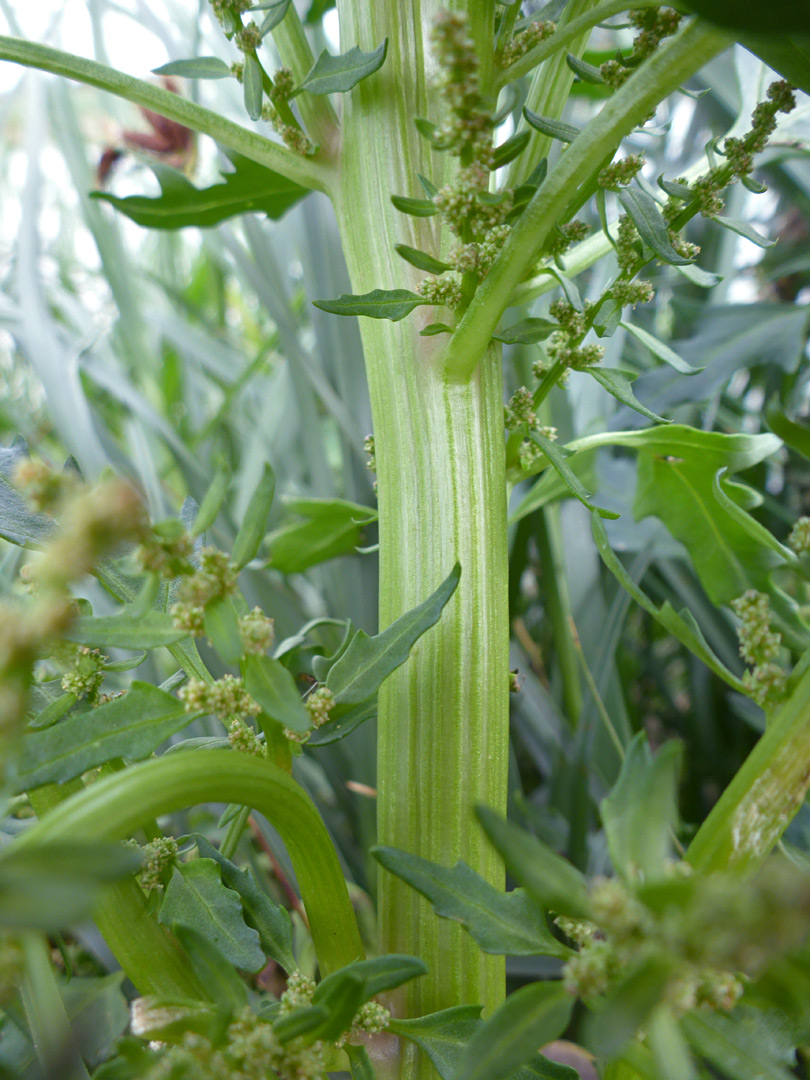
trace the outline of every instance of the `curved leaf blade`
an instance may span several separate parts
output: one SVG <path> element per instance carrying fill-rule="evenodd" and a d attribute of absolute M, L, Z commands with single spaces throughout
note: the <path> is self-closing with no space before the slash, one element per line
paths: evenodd
<path fill-rule="evenodd" d="M 328 313 L 346 316 L 361 316 L 398 321 L 406 317 L 417 307 L 426 304 L 422 297 L 406 289 L 389 290 L 376 289 L 366 294 L 356 295 L 345 294 L 334 300 L 313 300 L 314 306 Z"/>
<path fill-rule="evenodd" d="M 229 65 L 217 57 L 211 56 L 205 56 L 169 62 L 153 70 L 153 74 L 168 76 L 178 76 L 190 79 L 220 79 L 234 77 Z"/>

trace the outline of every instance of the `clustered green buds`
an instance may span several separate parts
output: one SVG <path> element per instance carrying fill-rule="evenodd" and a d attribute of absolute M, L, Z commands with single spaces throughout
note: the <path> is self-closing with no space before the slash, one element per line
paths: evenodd
<path fill-rule="evenodd" d="M 630 154 L 612 163 L 601 170 L 597 181 L 600 187 L 611 190 L 615 190 L 630 183 L 642 169 L 645 163 L 644 155 L 636 154 Z"/>
<path fill-rule="evenodd" d="M 539 461 L 545 457 L 541 448 L 534 440 L 526 438 L 522 441 L 518 453 L 518 462 L 522 470 L 528 472 L 532 471 Z M 536 427 L 537 433 L 552 441 L 556 441 L 558 436 L 557 427 L 547 426 Z"/>
<path fill-rule="evenodd" d="M 336 704 L 333 692 L 325 686 L 321 686 L 311 692 L 306 699 L 305 703 L 314 727 L 319 728 L 329 720 L 329 714 Z"/>
<path fill-rule="evenodd" d="M 440 72 L 438 87 L 450 114 L 441 129 L 439 137 L 451 153 L 485 162 L 489 159 L 492 125 L 492 117 L 480 94 L 478 76 L 478 62 L 473 41 L 468 32 L 468 19 L 461 13 L 443 11 L 436 16 L 431 33 L 431 43 Z"/>
<path fill-rule="evenodd" d="M 375 443 L 373 434 L 370 434 L 365 437 L 363 444 L 363 449 L 367 456 L 366 466 L 368 470 L 376 474 L 376 460 Z"/>
<path fill-rule="evenodd" d="M 163 889 L 166 871 L 171 866 L 179 851 L 179 846 L 177 840 L 170 836 L 156 838 L 140 848 L 144 858 L 144 863 L 138 877 L 141 886 L 147 893 Z"/>
<path fill-rule="evenodd" d="M 257 605 L 248 613 L 240 617 L 238 621 L 239 631 L 245 655 L 262 655 L 270 649 L 274 640 L 274 619 L 267 617 Z"/>
<path fill-rule="evenodd" d="M 798 554 L 805 553 L 810 551 L 810 517 L 803 516 L 796 521 L 788 537 L 788 544 L 792 550 Z"/>
<path fill-rule="evenodd" d="M 635 68 L 656 50 L 662 39 L 675 33 L 683 16 L 670 8 L 662 7 L 641 9 L 628 12 L 629 21 L 638 31 L 633 41 L 632 51 L 630 55 L 621 59 L 608 60 L 601 65 L 600 70 L 604 81 L 613 88 L 617 88 L 623 84 Z"/>
<path fill-rule="evenodd" d="M 580 370 L 593 366 L 601 361 L 604 355 L 604 347 L 595 343 L 583 344 L 583 340 L 588 331 L 588 316 L 592 310 L 592 305 L 586 301 L 583 310 L 579 311 L 565 299 L 559 299 L 550 306 L 550 313 L 557 321 L 560 328 L 551 335 L 546 351 L 549 358 L 561 367 L 564 371 L 569 369 Z M 534 366 L 535 376 L 540 377 L 545 371 L 544 361 L 538 361 Z"/>
<path fill-rule="evenodd" d="M 194 573 L 194 566 L 191 560 L 193 549 L 193 539 L 178 520 L 171 520 L 154 527 L 150 534 L 136 550 L 136 558 L 142 570 L 148 573 L 154 573 L 166 579 Z"/>
<path fill-rule="evenodd" d="M 256 756 L 267 757 L 267 747 L 255 730 L 239 718 L 233 718 L 228 725 L 228 737 L 229 743 L 234 750 Z"/>
<path fill-rule="evenodd" d="M 455 308 L 460 304 L 462 296 L 461 286 L 457 279 L 446 274 L 440 276 L 423 279 L 417 287 L 418 294 L 426 301 L 434 305 Z"/>
<path fill-rule="evenodd" d="M 57 471 L 41 461 L 26 457 L 19 460 L 14 472 L 13 483 L 35 510 L 56 513 L 64 503 L 79 492 L 81 484 L 76 473 L 68 469 Z"/>
<path fill-rule="evenodd" d="M 63 692 L 74 694 L 77 699 L 87 696 L 91 703 L 97 702 L 104 675 L 103 665 L 108 661 L 108 657 L 101 654 L 100 650 L 90 648 L 86 646 L 76 646 L 71 649 L 73 654 L 71 666 L 64 674 L 61 681 Z"/>
<path fill-rule="evenodd" d="M 737 631 L 741 656 L 752 668 L 745 673 L 743 680 L 749 692 L 760 706 L 772 705 L 784 696 L 788 672 L 776 661 L 781 648 L 781 635 L 770 628 L 770 600 L 768 596 L 755 590 L 749 590 L 732 602 L 731 607 L 741 620 Z"/>
<path fill-rule="evenodd" d="M 536 423 L 536 416 L 534 410 L 532 393 L 527 387 L 522 386 L 513 394 L 505 408 L 504 422 L 507 430 L 514 430 L 524 425 L 530 428 L 534 427 Z"/>
<path fill-rule="evenodd" d="M 513 36 L 503 49 L 502 62 L 505 68 L 513 63 L 543 41 L 552 36 L 556 29 L 556 24 L 551 21 L 536 20 Z"/>
<path fill-rule="evenodd" d="M 213 601 L 233 595 L 236 591 L 238 568 L 232 563 L 224 552 L 212 547 L 204 547 L 199 554 L 199 566 L 194 572 L 185 576 L 178 591 L 178 601 L 171 607 L 171 613 L 174 623 L 177 627 L 197 636 L 201 636 L 204 631 L 205 606 Z"/>
<path fill-rule="evenodd" d="M 244 715 L 257 716 L 261 710 L 259 705 L 248 693 L 241 678 L 226 673 L 222 678 L 212 682 L 192 678 L 179 690 L 178 695 L 184 703 L 187 712 L 214 714 L 223 721 L 235 716 Z"/>

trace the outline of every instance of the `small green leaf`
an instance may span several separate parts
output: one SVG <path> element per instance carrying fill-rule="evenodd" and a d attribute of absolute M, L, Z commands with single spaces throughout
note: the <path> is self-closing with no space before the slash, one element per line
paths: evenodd
<path fill-rule="evenodd" d="M 260 25 L 260 32 L 263 38 L 278 25 L 285 18 L 291 4 L 291 0 L 270 0 L 270 2 L 255 6 L 250 10 L 266 10 L 268 13 L 262 21 Z"/>
<path fill-rule="evenodd" d="M 533 344 L 547 339 L 560 326 L 557 322 L 541 317 L 530 317 L 522 320 L 493 334 L 493 339 L 509 344 Z"/>
<path fill-rule="evenodd" d="M 391 201 L 395 208 L 408 215 L 419 217 L 429 217 L 434 216 L 440 211 L 431 199 L 418 199 L 395 195 L 391 195 Z"/>
<path fill-rule="evenodd" d="M 580 79 L 584 82 L 595 85 L 604 85 L 604 78 L 599 68 L 577 57 L 569 52 L 566 57 L 566 62 L 570 70 Z"/>
<path fill-rule="evenodd" d="M 356 1013 L 365 1000 L 365 981 L 361 975 L 353 973 L 350 966 L 332 973 L 319 983 L 313 996 L 312 1004 L 326 1009 L 328 1017 L 321 1026 L 310 1033 L 307 1041 L 318 1039 L 333 1043 L 349 1028 Z"/>
<path fill-rule="evenodd" d="M 313 301 L 314 306 L 329 313 L 346 316 L 363 316 L 398 321 L 404 318 L 417 307 L 426 304 L 424 300 L 416 294 L 406 289 L 387 290 L 376 289 L 366 294 L 358 295 L 343 295 L 334 301 L 321 300 Z"/>
<path fill-rule="evenodd" d="M 529 125 L 547 136 L 568 143 L 573 142 L 580 133 L 580 129 L 569 124 L 539 115 L 524 106 L 522 114 Z"/>
<path fill-rule="evenodd" d="M 590 907 L 585 880 L 580 872 L 536 837 L 501 817 L 488 807 L 476 807 L 476 814 L 489 840 L 502 857 L 509 872 L 544 909 L 576 917 L 589 917 Z"/>
<path fill-rule="evenodd" d="M 141 196 L 117 197 L 105 192 L 93 192 L 92 197 L 106 201 L 139 225 L 158 229 L 173 230 L 188 226 L 211 227 L 229 218 L 248 212 L 261 212 L 274 219 L 280 218 L 292 206 L 308 194 L 308 190 L 282 176 L 232 151 L 227 151 L 235 171 L 224 175 L 224 182 L 200 190 L 191 184 L 182 172 L 160 163 L 151 165 L 161 187 L 161 195 L 154 198 Z"/>
<path fill-rule="evenodd" d="M 583 370 L 595 379 L 614 397 L 637 412 L 659 423 L 667 423 L 671 422 L 653 412 L 644 406 L 634 395 L 631 384 L 638 376 L 636 372 L 614 368 L 588 367 Z"/>
<path fill-rule="evenodd" d="M 165 925 L 189 927 L 211 942 L 231 964 L 240 969 L 256 973 L 264 966 L 265 960 L 257 931 L 245 923 L 238 895 L 222 883 L 220 869 L 216 861 L 203 857 L 175 867 L 164 897 L 158 920 Z"/>
<path fill-rule="evenodd" d="M 561 983 L 541 982 L 530 983 L 509 996 L 498 1008 L 474 1033 L 459 1066 L 458 1076 L 468 1080 L 504 1080 L 536 1053 L 538 1048 L 559 1037 L 567 1027 L 573 1007 L 574 1000 Z"/>
<path fill-rule="evenodd" d="M 374 847 L 371 852 L 376 861 L 406 882 L 428 899 L 437 915 L 460 922 L 485 952 L 510 955 L 547 955 L 568 958 L 571 951 L 550 933 L 543 914 L 521 888 L 506 894 L 494 888 L 461 860 L 451 868 L 446 868 L 422 858 L 390 847 Z"/>
<path fill-rule="evenodd" d="M 194 971 L 210 997 L 223 1008 L 235 1011 L 244 1007 L 248 1001 L 248 989 L 233 966 L 209 938 L 190 926 L 175 924 L 171 929 L 184 949 L 188 952 Z"/>
<path fill-rule="evenodd" d="M 763 248 L 767 248 L 775 246 L 778 241 L 770 239 L 759 232 L 747 222 L 743 220 L 717 215 L 714 215 L 711 219 L 726 228 L 745 238 L 756 245 Z"/>
<path fill-rule="evenodd" d="M 376 1080 L 376 1075 L 367 1051 L 364 1046 L 355 1046 L 348 1043 L 344 1048 L 350 1063 L 352 1080 Z"/>
<path fill-rule="evenodd" d="M 596 510 L 601 517 L 618 518 L 619 514 L 597 506 L 591 502 L 592 496 L 576 474 L 567 463 L 562 449 L 545 436 L 534 430 L 529 436 L 541 449 L 552 467 L 558 474 L 570 492 L 584 505 L 589 509 Z"/>
<path fill-rule="evenodd" d="M 237 665 L 244 652 L 244 648 L 240 632 L 237 614 L 229 597 L 221 597 L 207 604 L 204 611 L 204 628 L 206 636 L 213 645 L 223 662 L 229 665 Z"/>
<path fill-rule="evenodd" d="M 352 706 L 337 706 L 330 715 L 328 723 L 313 731 L 307 745 L 311 747 L 323 746 L 339 741 L 347 736 L 363 723 L 377 715 L 377 703 L 375 697 L 368 701 Z"/>
<path fill-rule="evenodd" d="M 296 1038 L 301 1038 L 320 1031 L 330 1019 L 330 1013 L 325 1007 L 315 1005 L 306 1007 L 298 1008 L 293 1012 L 275 1020 L 273 1024 L 273 1031 L 280 1043 L 284 1045 Z"/>
<path fill-rule="evenodd" d="M 420 174 L 416 174 L 419 182 L 428 199 L 433 199 L 438 193 L 438 188 L 427 178 Z"/>
<path fill-rule="evenodd" d="M 48 783 L 61 783 L 79 776 L 88 770 L 117 757 L 140 760 L 148 756 L 167 738 L 190 723 L 192 718 L 181 702 L 148 683 L 134 681 L 127 693 L 85 713 L 73 716 L 45 730 L 31 732 L 23 737 L 20 757 L 17 763 L 15 791 L 27 791 Z"/>
<path fill-rule="evenodd" d="M 667 743 L 652 757 L 645 732 L 639 732 L 629 744 L 618 779 L 610 793 L 601 803 L 600 808 L 614 870 L 630 883 L 639 879 L 646 882 L 665 876 L 665 863 L 670 851 L 670 836 L 677 820 L 677 786 L 682 754 L 682 744 L 672 741 Z"/>
<path fill-rule="evenodd" d="M 625 187 L 620 190 L 618 195 L 619 201 L 631 219 L 643 241 L 664 262 L 674 265 L 687 265 L 694 261 L 677 254 L 670 240 L 666 225 L 657 203 L 647 192 L 638 187 Z"/>
<path fill-rule="evenodd" d="M 692 284 L 701 288 L 712 288 L 723 280 L 723 276 L 719 274 L 705 270 L 693 263 L 685 265 L 676 265 L 675 269 Z"/>
<path fill-rule="evenodd" d="M 531 137 L 531 132 L 525 129 L 516 133 L 494 149 L 491 166 L 493 170 L 503 167 L 519 156 L 526 147 Z"/>
<path fill-rule="evenodd" d="M 704 369 L 694 367 L 686 362 L 668 346 L 644 329 L 632 323 L 621 321 L 620 325 L 646 347 L 654 355 L 681 373 L 687 375 L 697 374 Z"/>
<path fill-rule="evenodd" d="M 326 684 L 333 692 L 338 703 L 353 704 L 363 702 L 372 696 L 390 673 L 406 661 L 411 649 L 420 636 L 439 620 L 442 611 L 457 587 L 461 573 L 461 566 L 457 563 L 444 582 L 420 605 L 403 615 L 379 635 L 370 638 L 360 629 L 346 651 L 331 669 Z"/>
<path fill-rule="evenodd" d="M 676 962 L 672 957 L 654 953 L 639 960 L 613 989 L 609 991 L 607 998 L 588 1019 L 586 1027 L 586 1044 L 601 1056 L 608 1058 L 616 1057 L 638 1033 L 661 1000 L 673 973 Z"/>
<path fill-rule="evenodd" d="M 243 92 L 245 108 L 251 120 L 256 121 L 261 120 L 264 94 L 263 83 L 263 69 L 254 51 L 246 51 L 244 55 L 243 86 Z"/>
<path fill-rule="evenodd" d="M 326 49 L 320 55 L 300 86 L 293 93 L 297 94 L 305 90 L 310 93 L 320 95 L 347 92 L 360 82 L 381 68 L 386 59 L 388 43 L 387 37 L 378 48 L 369 53 L 363 53 L 357 45 L 345 53 L 338 56 L 331 56 Z"/>
<path fill-rule="evenodd" d="M 227 494 L 230 483 L 230 471 L 224 462 L 218 466 L 213 479 L 199 507 L 191 529 L 192 535 L 197 536 L 206 532 L 216 521 Z"/>
<path fill-rule="evenodd" d="M 143 651 L 133 657 L 109 662 L 102 664 L 102 670 L 106 672 L 122 672 L 132 670 L 141 665 L 146 660 L 147 654 Z"/>
<path fill-rule="evenodd" d="M 657 182 L 660 188 L 669 196 L 684 202 L 690 202 L 694 200 L 695 196 L 688 184 L 678 181 L 672 181 L 665 178 L 663 174 L 658 177 Z"/>
<path fill-rule="evenodd" d="M 153 70 L 153 74 L 167 76 L 178 76 L 190 79 L 220 79 L 234 77 L 229 65 L 217 57 L 206 56 L 183 60 L 173 61 Z"/>
<path fill-rule="evenodd" d="M 268 515 L 272 505 L 275 489 L 275 474 L 269 463 L 265 463 L 261 477 L 251 496 L 232 549 L 232 559 L 240 569 L 256 557 L 265 535 Z"/>
<path fill-rule="evenodd" d="M 526 180 L 526 184 L 539 188 L 545 180 L 548 173 L 548 161 L 547 157 L 543 157 L 534 168 Z"/>
<path fill-rule="evenodd" d="M 284 500 L 289 514 L 280 527 L 268 537 L 267 548 L 269 556 L 268 564 L 285 574 L 302 573 L 310 567 L 336 557 L 355 554 L 356 550 L 364 541 L 364 527 L 376 520 L 377 512 L 371 508 L 343 499 L 316 499 L 297 498 Z"/>
<path fill-rule="evenodd" d="M 261 706 L 267 716 L 298 734 L 306 734 L 312 725 L 309 713 L 302 701 L 291 672 L 279 661 L 268 656 L 251 655 L 245 658 L 243 669 L 245 684 L 247 691 Z"/>
<path fill-rule="evenodd" d="M 420 332 L 420 336 L 435 336 L 444 333 L 453 333 L 453 328 L 443 323 L 431 323 L 423 328 Z"/>
<path fill-rule="evenodd" d="M 72 693 L 65 693 L 54 699 L 42 710 L 36 716 L 30 723 L 30 729 L 39 730 L 49 727 L 62 718 L 77 702 L 77 696 Z"/>
<path fill-rule="evenodd" d="M 360 1003 L 370 1000 L 380 994 L 398 987 L 409 981 L 426 973 L 428 969 L 422 960 L 412 956 L 393 954 L 356 961 L 326 976 L 318 985 L 312 999 L 314 1005 L 321 1003 L 347 978 L 358 981 L 360 986 Z"/>
<path fill-rule="evenodd" d="M 81 645 L 114 647 L 133 649 L 150 649 L 173 644 L 189 636 L 188 631 L 176 629 L 170 615 L 153 609 L 140 614 L 125 606 L 118 614 L 106 616 L 82 616 L 73 623 L 64 634 L 67 639 Z"/>
<path fill-rule="evenodd" d="M 578 311 L 583 311 L 584 307 L 582 299 L 578 289 L 574 282 L 563 273 L 558 267 L 552 266 L 545 266 L 542 271 L 548 273 L 558 281 L 563 291 L 567 301 Z"/>
<path fill-rule="evenodd" d="M 293 951 L 291 918 L 286 909 L 274 903 L 260 887 L 249 869 L 240 870 L 201 835 L 195 833 L 194 837 L 201 857 L 214 860 L 220 868 L 223 883 L 240 896 L 247 922 L 258 932 L 261 944 L 266 953 L 289 974 L 297 969 Z"/>
<path fill-rule="evenodd" d="M 433 274 L 439 274 L 452 269 L 450 265 L 439 260 L 429 254 L 404 244 L 395 244 L 395 251 L 406 261 L 417 268 Z"/>
<path fill-rule="evenodd" d="M 459 1075 L 458 1069 L 468 1043 L 475 1032 L 482 1024 L 480 1017 L 481 1005 L 464 1005 L 450 1008 L 418 1018 L 402 1019 L 392 1017 L 388 1029 L 392 1034 L 407 1038 L 426 1053 L 442 1080 L 455 1080 Z"/>

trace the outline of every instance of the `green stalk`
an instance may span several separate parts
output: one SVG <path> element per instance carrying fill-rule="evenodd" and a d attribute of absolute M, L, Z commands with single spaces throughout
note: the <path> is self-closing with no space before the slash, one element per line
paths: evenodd
<path fill-rule="evenodd" d="M 564 551 L 559 506 L 553 504 L 543 508 L 537 516 L 537 526 L 535 537 L 543 570 L 544 594 L 552 625 L 555 653 L 562 681 L 565 712 L 574 731 L 578 728 L 583 699 L 577 654 L 571 630 L 571 604 L 564 564 Z"/>
<path fill-rule="evenodd" d="M 90 1075 L 78 1051 L 70 1022 L 54 974 L 47 940 L 41 933 L 27 932 L 22 937 L 24 957 L 24 976 L 22 986 L 22 998 L 29 1029 L 43 1073 L 50 1077 L 58 1076 L 63 1080 L 89 1080 Z"/>
<path fill-rule="evenodd" d="M 700 872 L 730 870 L 750 874 L 765 860 L 804 801 L 810 782 L 810 671 L 799 681 L 790 697 L 769 723 L 765 732 L 699 829 L 687 852 L 687 860 Z"/>
<path fill-rule="evenodd" d="M 147 819 L 179 810 L 203 801 L 234 802 L 257 809 L 275 826 L 287 847 L 307 911 L 321 971 L 325 974 L 363 956 L 363 948 L 340 864 L 317 809 L 301 787 L 291 777 L 267 761 L 229 751 L 213 750 L 161 757 L 98 781 L 54 810 L 17 842 L 25 846 L 77 837 L 123 839 Z M 148 952 L 130 956 L 130 967 L 124 967 L 137 986 L 141 984 L 152 961 Z"/>
<path fill-rule="evenodd" d="M 459 559 L 462 579 L 439 624 L 420 639 L 407 664 L 388 678 L 379 695 L 378 777 L 378 840 L 448 866 L 460 858 L 501 889 L 504 870 L 486 844 L 473 816 L 474 803 L 505 807 L 508 734 L 508 630 L 505 467 L 500 349 L 492 348 L 467 382 L 449 383 L 443 376 L 437 339 L 418 336 L 422 326 L 448 314 L 423 308 L 413 317 L 398 323 L 360 320 L 374 421 L 380 516 L 380 623 L 383 627 L 428 595 Z M 433 155 L 413 127 L 414 116 L 433 116 L 426 66 L 427 36 L 439 2 L 405 3 L 400 0 L 339 0 L 342 43 L 368 50 L 388 35 L 389 59 L 380 73 L 344 97 L 342 183 L 336 205 L 353 291 L 416 286 L 421 275 L 397 256 L 392 247 L 397 240 L 428 251 L 440 250 L 436 219 L 416 219 L 396 213 L 390 202 L 391 193 L 413 194 L 418 171 L 440 185 L 447 158 Z M 429 966 L 429 974 L 394 995 L 396 1014 L 414 1016 L 461 1003 L 479 1003 L 492 1010 L 504 995 L 503 959 L 484 955 L 458 925 L 435 917 L 427 903 L 399 879 L 380 873 L 378 901 L 382 950 L 419 954 Z M 409 1080 L 436 1076 L 428 1061 L 405 1056 L 393 1070 Z"/>
<path fill-rule="evenodd" d="M 304 157 L 181 96 L 93 61 L 22 39 L 0 36 L 0 60 L 5 60 L 56 74 L 105 90 L 203 134 L 209 135 L 218 142 L 308 188 L 327 191 L 333 179 L 332 168 L 315 157 Z"/>
<path fill-rule="evenodd" d="M 313 65 L 315 60 L 303 26 L 294 5 L 291 5 L 283 20 L 271 33 L 283 63 L 292 71 L 296 84 L 301 83 Z M 338 152 L 339 132 L 338 119 L 328 96 L 314 95 L 305 91 L 295 99 L 308 134 L 328 159 Z"/>

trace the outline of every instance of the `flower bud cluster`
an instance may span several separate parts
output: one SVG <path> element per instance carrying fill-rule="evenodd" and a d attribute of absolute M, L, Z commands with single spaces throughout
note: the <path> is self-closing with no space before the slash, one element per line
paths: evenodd
<path fill-rule="evenodd" d="M 193 549 L 193 537 L 182 528 L 181 522 L 172 522 L 154 531 L 136 550 L 136 558 L 143 571 L 158 574 L 166 580 L 194 573 L 194 566 L 191 560 Z"/>
<path fill-rule="evenodd" d="M 521 443 L 518 453 L 518 461 L 521 469 L 526 472 L 532 471 L 537 463 L 545 456 L 540 446 L 533 439 L 524 439 Z M 557 428 L 549 426 L 536 427 L 537 433 L 552 441 L 556 441 L 558 436 Z"/>
<path fill-rule="evenodd" d="M 615 190 L 630 183 L 641 170 L 646 161 L 642 154 L 631 154 L 612 163 L 601 170 L 598 177 L 599 186 L 606 189 Z"/>
<path fill-rule="evenodd" d="M 798 519 L 791 530 L 788 540 L 788 544 L 793 551 L 797 553 L 804 553 L 810 551 L 810 517 L 804 516 Z"/>
<path fill-rule="evenodd" d="M 377 470 L 376 460 L 375 443 L 373 434 L 370 434 L 365 437 L 363 444 L 363 450 L 368 455 L 366 463 L 367 469 L 375 474 Z"/>
<path fill-rule="evenodd" d="M 26 457 L 20 459 L 15 469 L 12 481 L 14 486 L 21 492 L 33 509 L 40 511 L 57 512 L 64 502 L 78 493 L 81 485 L 78 476 L 70 470 L 57 471 L 41 461 Z"/>
<path fill-rule="evenodd" d="M 621 86 L 636 67 L 656 50 L 662 39 L 675 33 L 681 20 L 681 15 L 669 7 L 639 9 L 628 13 L 629 21 L 638 31 L 633 41 L 632 52 L 625 62 L 618 60 L 609 60 L 601 65 L 600 70 L 604 80 L 608 85 L 615 89 Z"/>
<path fill-rule="evenodd" d="M 435 18 L 431 33 L 431 43 L 439 71 L 438 88 L 450 115 L 440 131 L 439 138 L 451 153 L 458 155 L 470 150 L 478 160 L 487 160 L 490 154 L 492 123 L 491 113 L 484 105 L 479 89 L 478 70 L 479 66 L 473 41 L 468 32 L 468 19 L 463 13 L 442 11 Z"/>
<path fill-rule="evenodd" d="M 623 306 L 635 306 L 640 303 L 651 302 L 655 295 L 655 291 L 651 282 L 647 280 L 628 281 L 620 280 L 613 284 L 607 292 L 607 296 L 615 300 Z"/>
<path fill-rule="evenodd" d="M 318 728 L 329 721 L 329 714 L 336 704 L 333 692 L 325 686 L 321 686 L 310 693 L 305 702 L 313 727 Z"/>
<path fill-rule="evenodd" d="M 262 110 L 262 119 L 269 123 L 277 133 L 288 148 L 303 156 L 311 154 L 314 150 L 314 146 L 301 128 L 295 124 L 288 123 L 280 116 L 275 106 L 271 103 L 264 103 Z M 276 100 L 282 100 L 277 96 Z"/>
<path fill-rule="evenodd" d="M 776 662 L 781 646 L 781 634 L 770 629 L 770 601 L 768 596 L 755 590 L 749 590 L 732 602 L 731 606 L 742 622 L 737 631 L 741 656 L 752 668 L 745 673 L 743 680 L 750 693 L 761 706 L 772 704 L 784 696 L 788 672 Z"/>
<path fill-rule="evenodd" d="M 48 594 L 34 605 L 24 607 L 6 602 L 0 603 L 0 762 L 3 758 L 2 741 L 17 735 L 25 719 L 33 664 L 40 655 L 48 651 L 54 638 L 67 629 L 75 613 L 75 607 L 68 597 L 58 594 Z"/>
<path fill-rule="evenodd" d="M 534 427 L 536 423 L 536 417 L 534 409 L 532 392 L 526 387 L 522 386 L 513 394 L 505 408 L 504 422 L 507 429 L 513 431 L 523 426 Z"/>
<path fill-rule="evenodd" d="M 453 182 L 441 188 L 432 200 L 442 213 L 444 220 L 453 233 L 461 238 L 470 235 L 485 243 L 491 231 L 502 226 L 513 205 L 511 191 L 502 191 L 496 199 L 488 198 L 489 169 L 478 160 L 460 170 Z"/>
<path fill-rule="evenodd" d="M 245 655 L 262 655 L 270 649 L 274 640 L 274 620 L 265 615 L 257 605 L 248 613 L 240 617 L 238 621 L 239 631 Z"/>
<path fill-rule="evenodd" d="M 146 893 L 163 889 L 165 872 L 177 856 L 179 849 L 178 841 L 171 835 L 154 839 L 140 849 L 144 855 L 144 864 L 139 874 L 139 882 Z"/>
<path fill-rule="evenodd" d="M 502 59 L 503 66 L 507 67 L 522 57 L 534 47 L 553 35 L 556 30 L 556 24 L 551 21 L 536 20 L 513 36 L 503 50 Z"/>
<path fill-rule="evenodd" d="M 259 705 L 248 693 L 244 686 L 243 680 L 227 673 L 220 679 L 210 683 L 200 679 L 191 679 L 179 690 L 178 695 L 184 703 L 187 712 L 203 712 L 213 714 L 223 720 L 235 715 L 258 715 L 261 710 Z"/>
<path fill-rule="evenodd" d="M 586 301 L 584 312 L 578 312 L 567 300 L 559 299 L 551 305 L 550 312 L 560 325 L 560 329 L 552 334 L 547 347 L 547 354 L 549 358 L 566 369 L 581 370 L 599 363 L 604 355 L 604 347 L 595 343 L 582 344 L 582 340 L 587 332 L 587 318 L 592 305 Z M 535 373 L 539 378 L 545 371 L 545 363 L 541 361 L 535 364 Z"/>
<path fill-rule="evenodd" d="M 230 746 L 235 750 L 255 756 L 267 757 L 267 747 L 254 729 L 238 718 L 233 718 L 228 725 L 228 738 Z"/>
<path fill-rule="evenodd" d="M 429 303 L 439 306 L 454 308 L 460 304 L 462 296 L 461 285 L 455 277 L 447 274 L 423 279 L 417 286 L 417 293 Z"/>
<path fill-rule="evenodd" d="M 202 636 L 204 625 L 204 608 L 211 601 L 233 595 L 236 590 L 238 568 L 232 563 L 224 552 L 212 547 L 205 547 L 200 550 L 198 568 L 184 578 L 178 591 L 178 601 L 172 607 L 170 612 L 176 627 L 198 636 Z"/>
<path fill-rule="evenodd" d="M 589 232 L 589 225 L 577 219 L 557 227 L 556 233 L 551 239 L 548 245 L 548 251 L 553 257 L 558 258 L 564 254 L 573 243 L 583 240 Z"/>
<path fill-rule="evenodd" d="M 623 274 L 632 272 L 638 262 L 640 249 L 640 236 L 631 218 L 627 215 L 621 215 L 618 224 L 618 233 L 616 242 L 618 266 Z"/>
<path fill-rule="evenodd" d="M 256 23 L 251 21 L 236 32 L 234 38 L 237 45 L 244 53 L 254 53 L 260 47 L 262 40 L 262 35 L 259 27 Z"/>
<path fill-rule="evenodd" d="M 61 685 L 64 692 L 74 694 L 77 699 L 86 695 L 91 702 L 97 702 L 99 691 L 104 679 L 103 665 L 107 662 L 108 657 L 101 654 L 100 650 L 82 646 L 75 648 L 71 668 L 62 676 Z"/>

